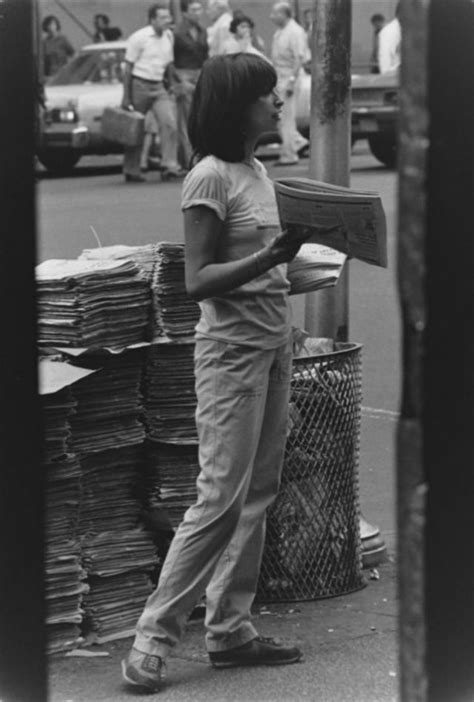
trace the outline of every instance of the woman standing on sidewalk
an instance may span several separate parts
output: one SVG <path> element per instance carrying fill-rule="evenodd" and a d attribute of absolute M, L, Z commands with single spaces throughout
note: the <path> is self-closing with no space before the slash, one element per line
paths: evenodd
<path fill-rule="evenodd" d="M 184 181 L 182 194 L 186 247 L 186 284 L 189 294 L 201 304 L 201 318 L 196 328 L 195 364 L 200 472 L 197 483 L 198 499 L 186 514 L 171 544 L 156 591 L 150 596 L 139 621 L 134 646 L 122 666 L 125 681 L 152 691 L 160 689 L 164 660 L 183 635 L 187 617 L 206 588 L 206 644 L 212 666 L 293 664 L 303 656 L 300 650 L 259 636 L 251 621 L 250 611 L 256 590 L 264 541 L 266 510 L 277 494 L 285 446 L 292 357 L 291 320 L 285 264 L 295 256 L 302 242 L 280 231 L 272 181 L 253 153 L 262 133 L 276 130 L 283 102 L 275 92 L 276 74 L 268 60 L 244 53 L 214 57 L 205 63 L 196 88 L 189 123 L 190 140 L 198 161 Z"/>

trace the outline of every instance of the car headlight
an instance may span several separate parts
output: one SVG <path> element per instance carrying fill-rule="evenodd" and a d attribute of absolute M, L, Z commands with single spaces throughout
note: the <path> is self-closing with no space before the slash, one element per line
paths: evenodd
<path fill-rule="evenodd" d="M 71 108 L 54 108 L 46 112 L 45 119 L 47 123 L 74 123 L 78 121 L 78 116 L 75 110 Z"/>

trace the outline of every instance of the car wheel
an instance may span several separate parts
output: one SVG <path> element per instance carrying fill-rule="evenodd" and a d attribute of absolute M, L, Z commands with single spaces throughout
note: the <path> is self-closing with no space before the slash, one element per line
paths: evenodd
<path fill-rule="evenodd" d="M 388 135 L 380 134 L 374 134 L 367 137 L 370 149 L 375 158 L 389 168 L 395 168 L 397 160 L 397 145 L 396 136 L 393 134 Z"/>
<path fill-rule="evenodd" d="M 57 149 L 38 153 L 38 159 L 47 170 L 53 173 L 66 173 L 72 170 L 81 158 L 81 153 L 70 149 Z"/>

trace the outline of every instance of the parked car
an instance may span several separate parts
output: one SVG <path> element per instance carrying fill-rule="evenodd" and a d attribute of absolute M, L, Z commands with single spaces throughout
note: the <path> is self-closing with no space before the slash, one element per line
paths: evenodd
<path fill-rule="evenodd" d="M 120 153 L 122 149 L 121 145 L 107 139 L 101 132 L 101 120 L 104 109 L 109 106 L 119 106 L 122 98 L 122 82 L 126 41 L 118 41 L 87 45 L 60 70 L 45 87 L 46 107 L 42 115 L 38 152 L 38 158 L 45 167 L 52 171 L 68 171 L 78 162 L 82 155 Z M 398 93 L 397 77 L 370 74 L 352 75 L 352 142 L 366 137 L 371 150 L 375 157 L 389 167 L 394 167 L 396 158 L 396 129 L 398 113 L 397 99 Z M 311 76 L 305 72 L 297 105 L 297 121 L 299 129 L 307 136 L 309 131 Z M 278 134 L 267 134 L 266 143 L 278 141 Z"/>

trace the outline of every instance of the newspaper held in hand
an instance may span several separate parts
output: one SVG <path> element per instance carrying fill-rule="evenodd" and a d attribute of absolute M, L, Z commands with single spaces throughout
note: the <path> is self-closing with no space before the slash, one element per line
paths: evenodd
<path fill-rule="evenodd" d="M 291 286 L 289 294 L 291 295 L 307 293 L 336 285 L 347 257 L 345 254 L 325 246 L 317 244 L 303 244 L 294 259 L 288 264 L 287 277 Z"/>
<path fill-rule="evenodd" d="M 300 236 L 304 233 L 308 234 L 308 242 L 324 245 L 352 257 L 373 265 L 387 267 L 387 249 L 385 216 L 380 197 L 377 193 L 338 186 L 302 177 L 277 178 L 274 183 L 281 227 Z"/>

